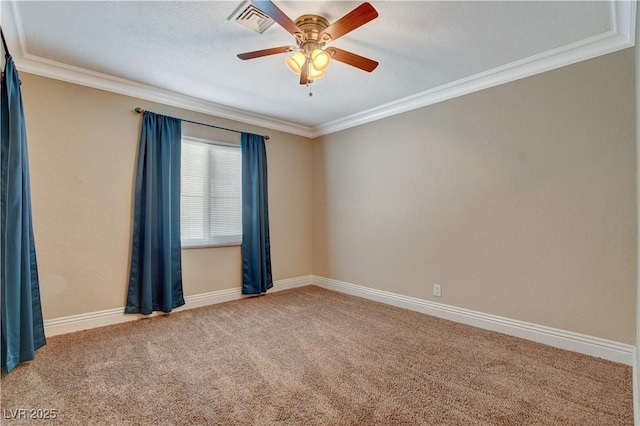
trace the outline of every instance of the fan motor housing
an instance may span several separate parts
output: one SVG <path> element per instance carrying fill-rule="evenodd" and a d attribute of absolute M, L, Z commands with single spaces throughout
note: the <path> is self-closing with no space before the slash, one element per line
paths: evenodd
<path fill-rule="evenodd" d="M 298 46 L 301 47 L 308 43 L 323 46 L 326 42 L 330 40 L 330 36 L 326 34 L 321 39 L 320 35 L 329 26 L 329 22 L 322 16 L 307 14 L 308 15 L 303 15 L 296 19 L 295 25 L 302 30 L 302 34 L 296 34 L 297 42 Z"/>

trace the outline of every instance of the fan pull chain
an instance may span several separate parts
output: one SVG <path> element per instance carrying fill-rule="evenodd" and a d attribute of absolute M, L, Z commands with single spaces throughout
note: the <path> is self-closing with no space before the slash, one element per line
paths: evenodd
<path fill-rule="evenodd" d="M 309 90 L 308 96 L 310 97 L 314 96 L 313 95 L 310 83 L 307 83 L 306 85 Z"/>

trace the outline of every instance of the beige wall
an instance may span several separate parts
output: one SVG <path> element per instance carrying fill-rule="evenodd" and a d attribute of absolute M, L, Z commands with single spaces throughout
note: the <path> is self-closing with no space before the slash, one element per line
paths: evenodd
<path fill-rule="evenodd" d="M 314 274 L 360 285 L 631 344 L 635 343 L 636 267 L 636 182 L 634 52 L 629 49 L 315 139 L 313 154 L 313 202 Z M 442 298 L 433 298 L 432 289 L 435 283 L 442 284 Z"/>
<path fill-rule="evenodd" d="M 29 142 L 34 220 L 45 319 L 123 307 L 127 288 L 134 172 L 140 117 L 130 111 L 135 106 L 189 119 L 272 135 L 268 144 L 272 245 L 274 280 L 314 274 L 330 278 L 627 343 L 635 343 L 636 267 L 636 170 L 633 48 L 309 141 L 308 139 L 54 80 L 21 73 Z M 189 295 L 240 286 L 240 247 L 183 250 L 184 288 Z M 185 124 L 184 134 L 237 141 L 237 135 Z M 443 298 L 432 298 L 432 285 L 442 284 Z"/>
<path fill-rule="evenodd" d="M 23 97 L 27 126 L 32 192 L 33 216 L 44 318 L 48 319 L 125 306 L 130 250 L 134 172 L 141 117 L 131 109 L 138 106 L 155 112 L 272 136 L 267 144 L 273 274 L 275 280 L 311 274 L 312 251 L 311 244 L 311 142 L 305 138 L 187 111 L 129 97 L 28 74 L 21 73 Z M 241 286 L 240 247 L 236 247 L 183 250 L 183 277 L 185 294 L 190 295 Z M 183 134 L 239 141 L 238 135 L 184 123 Z"/>
<path fill-rule="evenodd" d="M 636 357 L 634 369 L 635 374 L 634 397 L 634 408 L 635 422 L 640 424 L 640 390 L 637 385 L 640 384 L 640 250 L 638 250 L 636 261 L 636 283 L 637 287 L 636 304 Z M 640 24 L 640 8 L 636 8 L 636 14 L 635 55 L 636 111 L 636 167 L 640 167 L 640 70 Z M 640 174 L 636 172 L 636 194 L 637 224 L 640 224 L 640 193 Z M 638 229 L 636 229 L 637 247 L 640 248 L 640 238 L 638 238 Z"/>

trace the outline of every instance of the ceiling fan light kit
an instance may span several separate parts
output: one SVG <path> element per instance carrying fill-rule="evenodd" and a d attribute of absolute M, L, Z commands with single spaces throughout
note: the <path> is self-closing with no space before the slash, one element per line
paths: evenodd
<path fill-rule="evenodd" d="M 294 55 L 286 59 L 286 63 L 290 70 L 296 74 L 300 75 L 305 62 L 307 62 L 309 69 L 309 79 L 311 80 L 324 77 L 324 70 L 327 69 L 330 64 L 331 56 L 320 48 L 317 48 L 309 54 L 304 53 L 301 51 L 296 52 Z"/>
<path fill-rule="evenodd" d="M 334 59 L 335 60 L 371 73 L 377 67 L 378 62 L 335 47 L 325 48 L 326 44 L 335 40 L 374 19 L 378 16 L 377 11 L 368 3 L 362 4 L 331 25 L 324 17 L 310 14 L 300 16 L 295 22 L 290 19 L 271 1 L 266 1 L 254 1 L 253 5 L 276 22 L 296 38 L 297 47 L 285 46 L 238 54 L 238 58 L 245 60 L 276 54 L 297 51 L 291 57 L 284 59 L 290 70 L 300 76 L 299 84 L 309 86 L 314 80 L 325 76 L 324 72 Z"/>
<path fill-rule="evenodd" d="M 330 64 L 331 60 L 331 56 L 323 50 L 326 43 L 322 41 L 321 34 L 329 25 L 328 21 L 323 17 L 316 15 L 303 15 L 296 20 L 295 24 L 302 32 L 294 34 L 299 50 L 292 57 L 285 59 L 290 70 L 299 75 L 302 74 L 303 67 L 307 67 L 308 85 L 314 80 L 325 76 L 324 71 Z M 325 33 L 324 41 L 331 38 Z"/>

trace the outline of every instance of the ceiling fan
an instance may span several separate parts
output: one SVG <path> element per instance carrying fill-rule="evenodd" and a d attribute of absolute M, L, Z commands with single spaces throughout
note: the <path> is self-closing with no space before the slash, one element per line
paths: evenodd
<path fill-rule="evenodd" d="M 300 75 L 300 85 L 309 85 L 313 80 L 324 76 L 324 71 L 329 65 L 332 59 L 366 71 L 371 72 L 378 66 L 378 62 L 364 57 L 332 46 L 325 48 L 326 43 L 331 42 L 376 18 L 378 14 L 374 7 L 368 3 L 363 3 L 332 24 L 321 16 L 309 14 L 301 16 L 294 22 L 273 3 L 268 1 L 252 1 L 253 5 L 262 11 L 295 37 L 297 46 L 284 46 L 238 54 L 238 58 L 245 60 L 276 54 L 297 52 L 286 60 L 287 64 L 292 71 Z"/>

